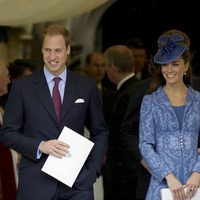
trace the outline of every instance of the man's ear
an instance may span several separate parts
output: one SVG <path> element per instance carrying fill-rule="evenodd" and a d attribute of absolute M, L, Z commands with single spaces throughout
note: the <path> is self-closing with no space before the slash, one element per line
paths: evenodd
<path fill-rule="evenodd" d="M 116 67 L 113 63 L 113 72 L 117 73 L 115 72 L 119 73 L 119 71 L 120 71 L 118 67 Z"/>

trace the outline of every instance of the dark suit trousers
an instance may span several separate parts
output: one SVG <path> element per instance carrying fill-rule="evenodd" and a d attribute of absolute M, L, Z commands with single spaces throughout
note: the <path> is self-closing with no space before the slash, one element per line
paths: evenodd
<path fill-rule="evenodd" d="M 90 189 L 92 190 L 80 190 L 73 188 L 71 188 L 60 182 L 59 181 L 57 188 L 56 194 L 54 198 L 51 200 L 94 200 L 93 188 Z"/>

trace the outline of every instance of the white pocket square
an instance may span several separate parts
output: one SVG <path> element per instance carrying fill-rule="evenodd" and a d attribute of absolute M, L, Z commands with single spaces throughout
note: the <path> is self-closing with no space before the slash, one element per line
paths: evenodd
<path fill-rule="evenodd" d="M 84 99 L 78 99 L 74 102 L 77 103 L 84 103 Z"/>

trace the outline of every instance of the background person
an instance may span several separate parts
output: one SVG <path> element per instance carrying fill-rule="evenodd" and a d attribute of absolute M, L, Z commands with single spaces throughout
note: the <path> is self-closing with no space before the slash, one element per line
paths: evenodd
<path fill-rule="evenodd" d="M 112 98 L 113 102 L 112 109 L 110 113 L 110 117 L 108 121 L 108 125 L 110 132 L 108 140 L 108 147 L 106 153 L 105 166 L 103 174 L 104 182 L 104 186 L 105 200 L 111 200 L 122 199 L 131 200 L 135 199 L 135 193 L 137 185 L 138 165 L 133 164 L 134 161 L 130 158 L 129 152 L 126 152 L 121 143 L 120 134 L 120 128 L 121 124 L 126 112 L 132 92 L 134 89 L 135 85 L 138 81 L 135 76 L 134 71 L 134 67 L 133 56 L 129 48 L 124 45 L 115 45 L 110 47 L 104 52 L 106 59 L 107 64 L 106 68 L 109 80 L 116 85 L 117 89 L 116 95 Z"/>
<path fill-rule="evenodd" d="M 147 56 L 147 51 L 146 47 L 141 39 L 137 38 L 133 38 L 133 39 L 128 40 L 126 44 L 131 51 L 133 55 L 134 59 L 135 73 L 136 78 L 139 80 L 143 80 L 149 78 L 151 76 L 150 71 L 149 67 L 148 69 Z"/>

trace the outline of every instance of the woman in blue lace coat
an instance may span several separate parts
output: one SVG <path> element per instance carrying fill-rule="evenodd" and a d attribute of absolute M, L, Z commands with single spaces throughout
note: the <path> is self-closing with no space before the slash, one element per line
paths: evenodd
<path fill-rule="evenodd" d="M 190 63 L 191 59 L 189 47 L 190 47 L 190 40 L 186 34 L 178 30 L 169 30 L 161 35 L 158 41 L 158 50 L 154 57 L 154 63 L 158 64 L 157 68 L 157 72 L 155 76 L 155 82 L 152 83 L 152 93 L 145 96 L 142 103 L 140 117 L 140 142 L 139 144 L 141 153 L 149 168 L 152 174 L 146 200 L 161 200 L 160 190 L 163 188 L 170 188 L 171 191 L 175 200 L 187 200 L 194 196 L 200 184 L 200 157 L 197 150 L 198 144 L 198 140 L 200 129 L 200 93 L 194 90 L 190 85 Z M 185 193 L 184 190 L 185 186 L 187 188 Z"/>

